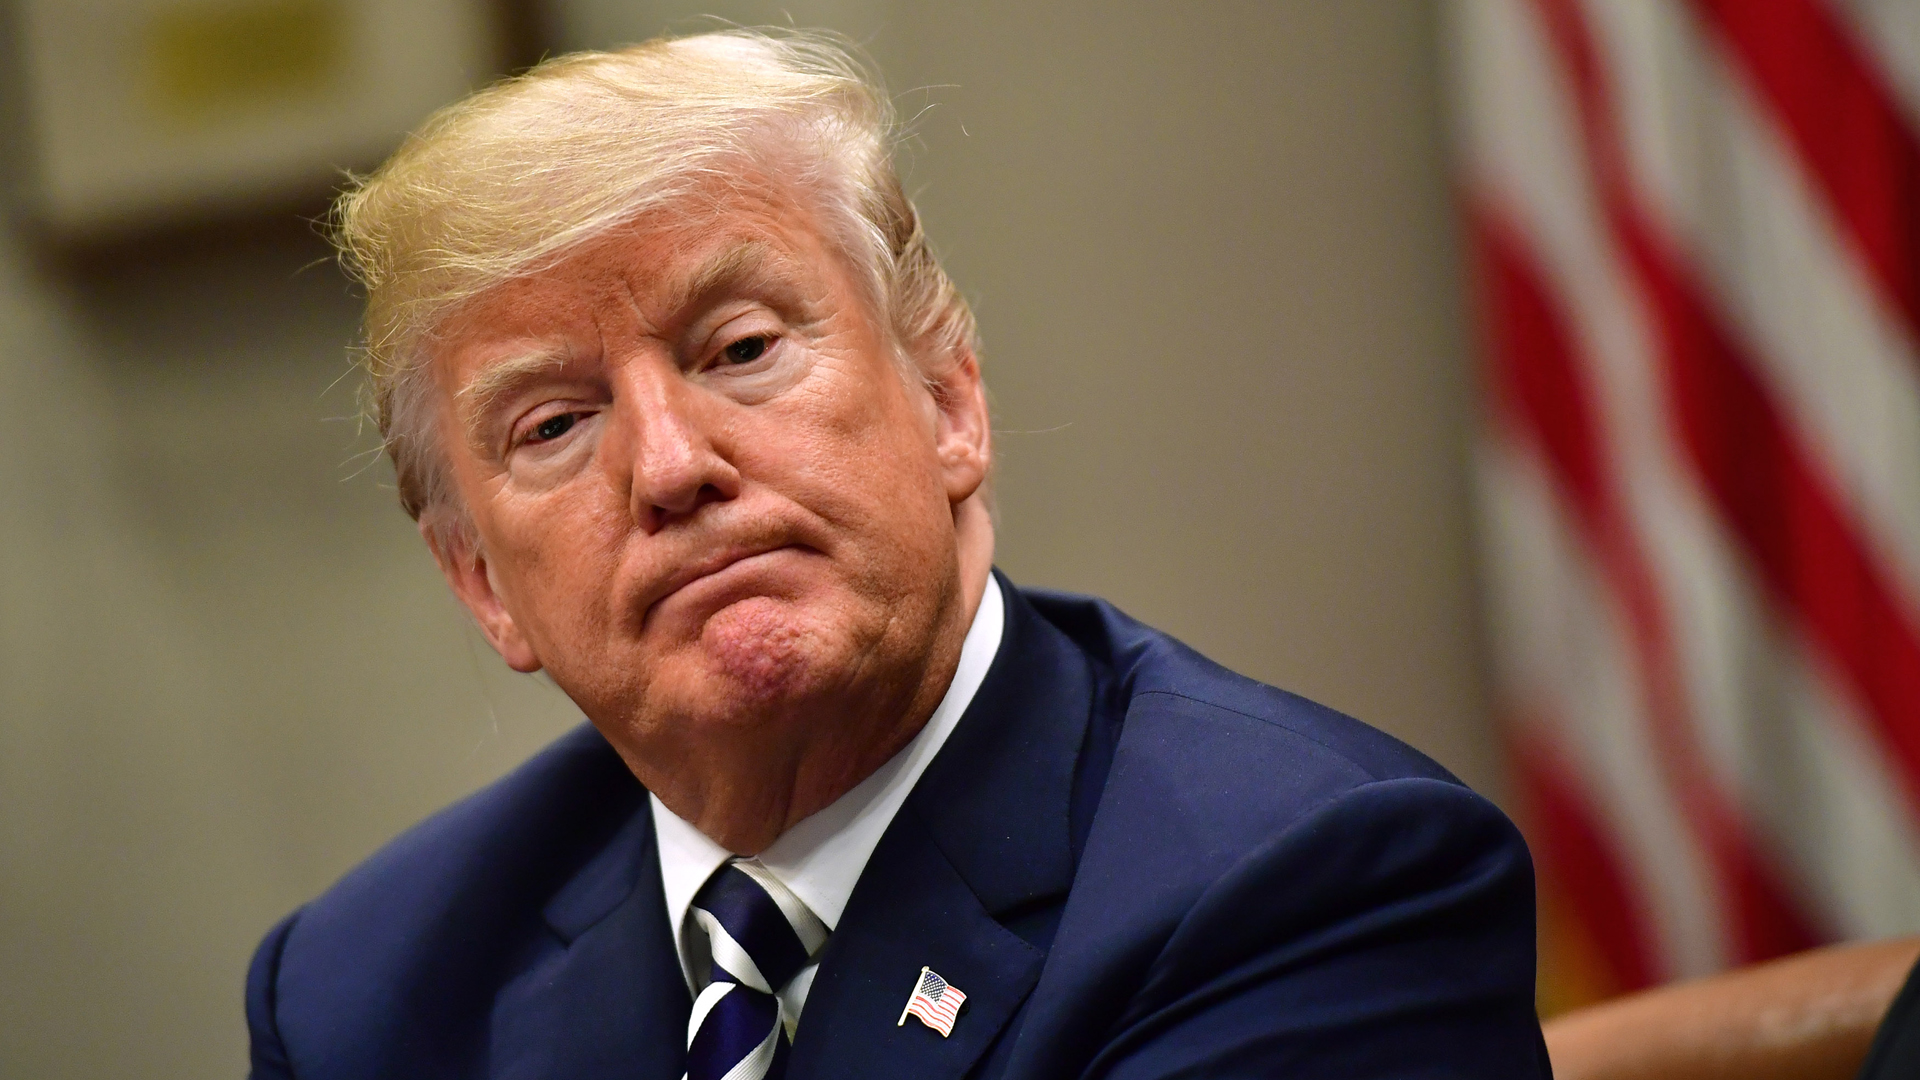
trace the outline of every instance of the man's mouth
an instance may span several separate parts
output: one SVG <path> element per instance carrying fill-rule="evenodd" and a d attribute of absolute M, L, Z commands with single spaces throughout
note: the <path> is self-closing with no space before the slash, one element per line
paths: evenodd
<path fill-rule="evenodd" d="M 647 605 L 643 619 L 650 619 L 662 604 L 688 590 L 698 591 L 705 586 L 723 584 L 722 579 L 732 576 L 736 566 L 743 569 L 764 559 L 795 547 L 789 543 L 779 545 L 741 546 L 721 550 L 705 557 L 682 565 L 660 582 L 651 601 Z"/>

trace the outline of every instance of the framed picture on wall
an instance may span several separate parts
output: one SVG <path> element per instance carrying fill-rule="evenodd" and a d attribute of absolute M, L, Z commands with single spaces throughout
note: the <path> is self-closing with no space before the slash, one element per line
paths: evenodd
<path fill-rule="evenodd" d="M 495 0 L 17 0 L 19 67 L 25 86 L 31 213 L 54 236 L 86 241 L 299 197 L 336 186 L 342 171 L 374 165 L 429 113 L 504 70 L 507 63 L 511 9 Z"/>

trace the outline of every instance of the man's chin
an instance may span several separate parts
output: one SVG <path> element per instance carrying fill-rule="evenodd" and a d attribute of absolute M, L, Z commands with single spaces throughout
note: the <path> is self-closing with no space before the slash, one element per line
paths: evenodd
<path fill-rule="evenodd" d="M 697 647 L 697 662 L 710 693 L 721 699 L 736 699 L 742 708 L 772 708 L 820 693 L 832 665 L 825 663 L 830 634 L 793 604 L 765 596 L 738 601 L 713 614 L 705 623 Z"/>

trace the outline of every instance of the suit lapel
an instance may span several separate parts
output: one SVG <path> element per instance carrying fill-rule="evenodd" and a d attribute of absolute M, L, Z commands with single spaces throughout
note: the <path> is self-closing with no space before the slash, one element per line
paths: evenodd
<path fill-rule="evenodd" d="M 692 1005 L 668 928 L 650 812 L 643 797 L 608 845 L 557 894 L 543 912 L 553 939 L 542 944 L 535 959 L 500 993 L 493 1011 L 489 1074 L 498 1080 L 566 1077 L 570 1080 L 677 1080 L 685 1070 L 685 1030 Z"/>
<path fill-rule="evenodd" d="M 893 1075 L 957 1080 L 980 1059 L 1019 1010 L 1040 974 L 1050 933 L 1031 941 L 1007 926 L 1013 918 L 1061 902 L 1074 876 L 1068 821 L 1076 761 L 1086 732 L 1095 686 L 1085 655 L 1032 609 L 1010 583 L 999 578 L 1008 613 L 1001 646 L 974 700 L 875 850 L 827 947 L 800 1024 L 788 1075 L 794 1080 Z M 924 964 L 968 996 L 948 1038 L 900 1014 Z"/>
<path fill-rule="evenodd" d="M 882 891 L 858 889 L 830 943 L 798 1029 L 788 1077 L 908 1076 L 930 1080 L 953 1080 L 963 1075 L 993 1041 L 1037 980 L 1045 955 L 993 920 L 913 812 L 904 809 L 876 850 L 871 867 L 882 861 L 901 886 Z M 898 1020 L 925 964 L 968 996 L 949 1038 L 909 1017 L 903 1026 Z"/>

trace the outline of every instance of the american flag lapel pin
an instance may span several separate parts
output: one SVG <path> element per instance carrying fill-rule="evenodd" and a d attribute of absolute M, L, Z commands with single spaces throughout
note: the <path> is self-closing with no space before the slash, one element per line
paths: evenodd
<path fill-rule="evenodd" d="M 908 1014 L 918 1017 L 924 1025 L 939 1032 L 943 1038 L 949 1036 L 958 1011 L 967 996 L 928 967 L 922 966 L 915 987 L 895 1026 L 903 1026 Z"/>

